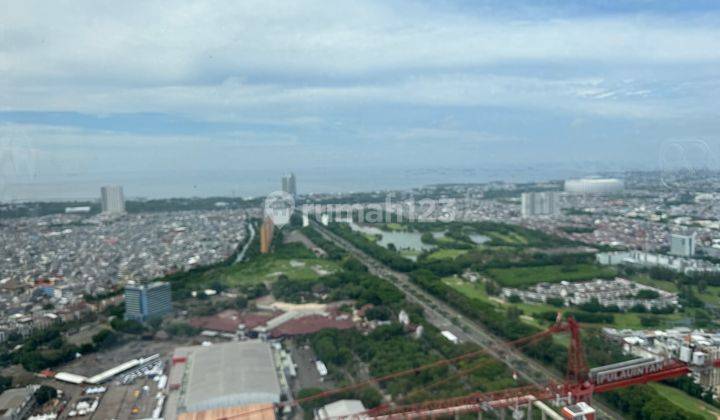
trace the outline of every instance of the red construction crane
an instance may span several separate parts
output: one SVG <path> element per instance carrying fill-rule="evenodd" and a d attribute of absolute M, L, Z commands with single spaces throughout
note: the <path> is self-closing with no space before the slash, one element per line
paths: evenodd
<path fill-rule="evenodd" d="M 588 370 L 580 335 L 580 325 L 572 317 L 562 320 L 560 314 L 556 323 L 532 339 L 564 332 L 570 332 L 570 342 L 566 380 L 562 383 L 549 383 L 546 387 L 527 386 L 486 393 L 475 393 L 462 397 L 425 402 L 402 406 L 380 406 L 367 412 L 368 417 L 380 419 L 431 417 L 485 411 L 492 409 L 520 407 L 539 401 L 563 401 L 568 404 L 583 402 L 588 403 L 594 394 L 634 385 L 682 376 L 690 372 L 688 365 L 678 360 L 672 359 L 642 358 Z M 714 362 L 714 366 L 720 366 L 720 362 Z"/>
<path fill-rule="evenodd" d="M 676 359 L 652 358 L 642 358 L 591 369 L 587 367 L 580 334 L 580 326 L 572 316 L 562 319 L 562 314 L 558 314 L 556 322 L 545 331 L 509 342 L 510 345 L 521 346 L 550 335 L 568 332 L 570 336 L 567 371 L 565 381 L 561 383 L 550 382 L 544 386 L 533 385 L 483 393 L 474 393 L 465 396 L 405 405 L 394 405 L 384 404 L 360 414 L 369 417 L 378 419 L 431 417 L 518 407 L 548 401 L 562 402 L 568 405 L 589 402 L 594 394 L 634 385 L 674 378 L 687 374 L 691 371 L 687 364 Z M 361 388 L 368 385 L 418 373 L 428 369 L 449 365 L 480 356 L 486 350 L 479 350 L 448 359 L 443 359 L 429 364 L 371 379 L 339 388 L 326 391 L 301 399 L 280 403 L 275 409 L 302 404 L 314 400 Z M 440 381 L 445 382 L 477 368 L 476 365 Z M 245 417 L 256 412 L 248 412 L 238 416 L 230 416 L 225 419 Z M 720 367 L 720 359 L 712 362 L 712 367 Z"/>

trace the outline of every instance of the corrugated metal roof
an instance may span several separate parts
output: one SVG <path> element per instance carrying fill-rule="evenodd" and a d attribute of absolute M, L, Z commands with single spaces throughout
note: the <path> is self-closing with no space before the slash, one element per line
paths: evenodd
<path fill-rule="evenodd" d="M 270 344 L 259 341 L 245 341 L 217 344 L 206 347 L 197 347 L 188 359 L 187 382 L 183 391 L 184 396 L 180 405 L 188 412 L 208 410 L 216 408 L 239 406 L 251 404 L 279 402 L 281 390 Z"/>
<path fill-rule="evenodd" d="M 75 384 L 80 384 L 86 381 L 88 378 L 84 376 L 70 373 L 66 372 L 59 372 L 53 377 L 57 380 Z"/>
<path fill-rule="evenodd" d="M 241 418 L 244 420 L 275 420 L 275 412 L 272 404 L 256 404 L 239 407 L 223 408 L 191 413 L 183 413 L 178 416 L 178 420 L 214 420 L 232 418 Z"/>

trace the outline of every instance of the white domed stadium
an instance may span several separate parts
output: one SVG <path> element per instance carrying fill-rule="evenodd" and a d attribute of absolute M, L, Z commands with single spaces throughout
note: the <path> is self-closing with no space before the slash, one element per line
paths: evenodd
<path fill-rule="evenodd" d="M 565 181 L 564 188 L 566 192 L 574 194 L 611 194 L 620 192 L 624 190 L 624 184 L 623 180 L 612 178 L 583 178 L 579 179 L 570 179 Z"/>

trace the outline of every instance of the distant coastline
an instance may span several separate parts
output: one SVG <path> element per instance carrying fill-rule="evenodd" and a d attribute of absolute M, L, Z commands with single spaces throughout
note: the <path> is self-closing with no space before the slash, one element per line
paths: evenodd
<path fill-rule="evenodd" d="M 19 202 L 90 201 L 98 199 L 100 186 L 110 184 L 123 185 L 127 199 L 213 197 L 251 198 L 265 195 L 280 188 L 280 180 L 283 170 L 245 171 L 237 169 L 217 172 L 187 172 L 167 174 L 153 173 L 90 175 L 77 174 L 67 175 L 37 176 L 21 180 L 6 180 L 0 187 L 0 203 Z M 465 168 L 373 168 L 369 170 L 365 168 L 320 168 L 294 171 L 298 177 L 298 189 L 301 194 L 318 193 L 343 193 L 388 190 L 405 190 L 432 184 L 457 183 L 482 183 L 495 181 L 516 182 L 531 182 L 555 180 L 595 173 L 589 169 L 533 166 L 515 166 L 503 168 L 491 167 Z"/>

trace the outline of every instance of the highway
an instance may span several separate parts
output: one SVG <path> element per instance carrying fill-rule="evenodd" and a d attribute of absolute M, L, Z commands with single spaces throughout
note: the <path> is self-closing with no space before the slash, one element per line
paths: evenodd
<path fill-rule="evenodd" d="M 391 282 L 403 292 L 408 300 L 419 305 L 423 308 L 427 320 L 440 330 L 449 330 L 461 340 L 475 343 L 482 347 L 486 352 L 504 363 L 521 377 L 531 383 L 541 387 L 547 384 L 549 380 L 559 383 L 564 381 L 560 374 L 543 366 L 507 343 L 502 339 L 489 332 L 478 323 L 467 318 L 444 302 L 431 295 L 410 281 L 408 275 L 393 270 L 366 254 L 347 241 L 331 232 L 319 223 L 311 219 L 312 225 L 322 236 L 338 245 L 366 265 L 371 273 Z M 592 405 L 597 411 L 598 418 L 619 419 L 623 417 L 603 404 L 595 400 Z"/>

